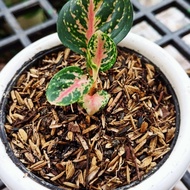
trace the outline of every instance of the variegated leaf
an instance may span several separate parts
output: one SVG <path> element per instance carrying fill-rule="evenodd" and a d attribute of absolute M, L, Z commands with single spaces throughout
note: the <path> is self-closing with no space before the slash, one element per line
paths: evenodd
<path fill-rule="evenodd" d="M 102 90 L 97 92 L 93 95 L 92 96 L 88 94 L 85 94 L 79 101 L 79 102 L 89 115 L 92 115 L 99 111 L 100 109 L 106 106 L 109 100 L 110 96 L 106 91 Z"/>
<path fill-rule="evenodd" d="M 109 69 L 112 67 L 116 60 L 117 56 L 117 48 L 113 40 L 106 34 L 100 31 L 97 31 L 91 38 L 88 44 L 87 51 L 87 63 L 88 67 L 92 69 L 93 77 L 94 81 L 96 80 L 98 73 L 99 69 L 104 71 Z"/>
<path fill-rule="evenodd" d="M 130 0 L 69 0 L 61 10 L 59 14 L 57 25 L 57 29 L 59 37 L 63 44 L 67 47 L 78 53 L 82 54 L 86 57 L 86 51 L 88 42 L 92 36 L 96 31 L 100 30 L 105 33 L 109 34 L 109 36 L 113 39 L 116 44 L 122 40 L 126 36 L 130 29 L 132 25 L 133 19 L 133 9 Z"/>
<path fill-rule="evenodd" d="M 87 78 L 87 77 L 79 67 L 71 66 L 69 67 L 63 68 L 63 69 L 54 75 L 49 84 L 47 89 L 46 94 L 47 99 L 51 104 L 64 106 L 77 102 L 82 96 L 88 92 L 91 87 L 93 83 L 93 82 L 92 78 Z"/>

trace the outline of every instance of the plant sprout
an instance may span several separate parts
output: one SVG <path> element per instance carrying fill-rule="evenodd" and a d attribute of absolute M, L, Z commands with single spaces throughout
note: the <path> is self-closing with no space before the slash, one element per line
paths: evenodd
<path fill-rule="evenodd" d="M 130 0 L 69 0 L 62 8 L 59 14 L 57 24 L 57 29 L 58 35 L 63 45 L 69 48 L 73 51 L 82 55 L 86 58 L 87 74 L 80 67 L 74 66 L 65 67 L 53 76 L 49 84 L 46 93 L 47 99 L 52 105 L 66 106 L 78 102 L 86 111 L 89 115 L 93 115 L 106 105 L 108 103 L 110 96 L 105 90 L 97 88 L 97 81 L 100 71 L 105 71 L 111 68 L 116 61 L 117 55 L 117 44 L 124 38 L 132 27 L 133 17 L 133 9 Z"/>

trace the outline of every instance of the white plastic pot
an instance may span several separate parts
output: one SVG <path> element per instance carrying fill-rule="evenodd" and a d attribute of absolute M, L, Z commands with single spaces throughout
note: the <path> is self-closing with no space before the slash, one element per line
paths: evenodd
<path fill-rule="evenodd" d="M 190 119 L 189 115 L 190 111 L 190 81 L 184 70 L 182 68 L 176 61 L 161 48 L 155 44 L 141 37 L 131 33 L 127 34 L 129 35 L 118 45 L 127 47 L 138 52 L 146 57 L 156 65 L 157 65 L 164 74 L 167 77 L 175 92 L 179 103 L 180 115 L 180 123 L 179 134 L 175 145 L 170 155 L 160 168 L 151 175 L 138 184 L 130 188 L 130 190 L 170 190 L 175 184 L 184 174 L 190 163 Z M 0 101 L 2 104 L 2 98 L 7 95 L 4 92 L 7 86 L 15 74 L 17 70 L 21 69 L 23 64 L 24 63 L 32 58 L 36 54 L 47 49 L 60 45 L 61 43 L 57 36 L 57 34 L 55 33 L 39 40 L 26 48 L 16 55 L 3 69 L 0 74 Z M 20 169 L 17 166 L 8 155 L 2 139 L 0 139 L 0 178 L 10 190 L 45 190 L 49 189 L 43 185 L 43 182 L 40 183 L 27 175 Z M 3 128 L 3 123 L 0 123 L 0 127 Z M 0 113 L 1 118 L 3 115 L 2 110 Z"/>

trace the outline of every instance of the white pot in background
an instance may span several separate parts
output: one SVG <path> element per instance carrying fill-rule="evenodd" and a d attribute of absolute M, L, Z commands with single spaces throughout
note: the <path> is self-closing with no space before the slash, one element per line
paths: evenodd
<path fill-rule="evenodd" d="M 137 185 L 130 188 L 130 190 L 168 190 L 172 188 L 178 180 L 182 177 L 189 165 L 190 161 L 190 119 L 189 115 L 190 111 L 190 81 L 184 70 L 182 68 L 176 61 L 161 48 L 155 44 L 141 37 L 131 33 L 129 33 L 125 39 L 120 42 L 119 46 L 124 46 L 136 51 L 143 55 L 160 68 L 160 69 L 168 79 L 176 94 L 179 103 L 180 115 L 180 128 L 178 137 L 175 146 L 167 160 L 164 163 L 158 170 Z M 62 44 L 55 33 L 39 40 L 26 48 L 16 55 L 3 69 L 0 74 L 0 102 L 2 101 L 2 97 L 5 96 L 4 92 L 9 82 L 11 81 L 17 70 L 19 70 L 26 61 L 30 60 L 33 56 L 41 51 L 54 47 Z M 28 176 L 12 162 L 6 151 L 5 145 L 3 143 L 1 138 L 0 141 L 0 178 L 10 190 L 45 190 L 49 189 Z M 1 118 L 3 113 L 0 110 L 0 116 Z M 3 123 L 0 123 L 0 127 L 3 128 Z"/>

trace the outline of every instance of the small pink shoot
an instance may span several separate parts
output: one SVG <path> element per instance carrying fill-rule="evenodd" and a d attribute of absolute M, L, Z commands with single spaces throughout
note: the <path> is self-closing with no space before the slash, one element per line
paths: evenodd
<path fill-rule="evenodd" d="M 102 90 L 103 91 L 99 91 L 92 95 L 86 94 L 84 95 L 80 101 L 81 102 L 79 102 L 89 115 L 92 115 L 99 111 L 101 108 L 105 107 L 105 104 L 106 106 L 109 100 L 110 96 L 107 92 Z"/>

